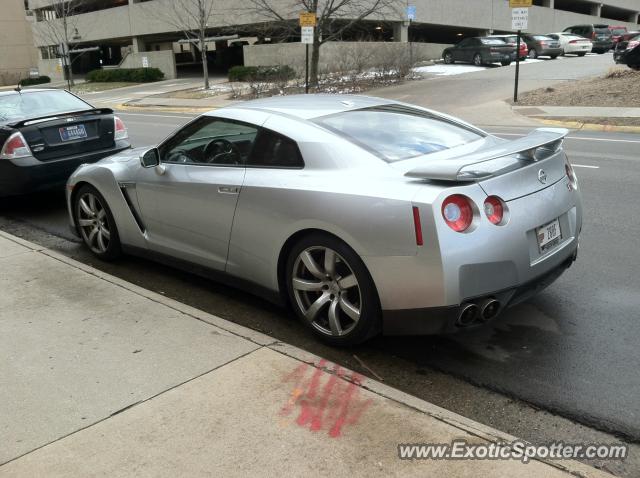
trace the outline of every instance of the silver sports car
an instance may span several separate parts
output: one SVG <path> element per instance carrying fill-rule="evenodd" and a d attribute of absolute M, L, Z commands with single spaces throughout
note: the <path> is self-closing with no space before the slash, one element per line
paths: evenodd
<path fill-rule="evenodd" d="M 582 220 L 581 201 L 577 178 L 561 146 L 567 130 L 539 129 L 513 142 L 500 139 L 457 119 L 412 105 L 369 97 L 308 94 L 240 103 L 200 116 L 176 131 L 156 147 L 132 149 L 78 169 L 68 181 L 67 198 L 72 228 L 98 257 L 109 260 L 125 253 L 139 254 L 218 278 L 289 305 L 310 329 L 327 342 L 338 345 L 360 343 L 376 334 L 441 333 L 481 325 L 551 283 L 576 259 Z"/>

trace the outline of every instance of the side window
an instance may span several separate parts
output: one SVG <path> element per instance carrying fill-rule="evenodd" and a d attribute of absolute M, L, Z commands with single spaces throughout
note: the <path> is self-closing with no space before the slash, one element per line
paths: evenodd
<path fill-rule="evenodd" d="M 291 139 L 267 129 L 261 129 L 254 144 L 253 150 L 246 164 L 248 166 L 274 168 L 302 168 L 304 163 L 296 143 Z"/>
<path fill-rule="evenodd" d="M 463 40 L 457 44 L 457 47 L 466 47 L 470 45 L 472 39 L 468 39 L 470 38 Z"/>
<path fill-rule="evenodd" d="M 208 116 L 203 116 L 186 126 L 160 147 L 160 157 L 162 162 L 183 164 L 242 165 L 247 159 L 251 151 L 258 132 L 258 127 L 247 124 Z"/>

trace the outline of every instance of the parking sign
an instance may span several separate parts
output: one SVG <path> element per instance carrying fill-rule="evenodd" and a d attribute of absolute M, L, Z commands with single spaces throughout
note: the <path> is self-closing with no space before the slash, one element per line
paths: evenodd
<path fill-rule="evenodd" d="M 528 27 L 528 8 L 513 8 L 512 11 L 512 30 L 526 30 Z"/>

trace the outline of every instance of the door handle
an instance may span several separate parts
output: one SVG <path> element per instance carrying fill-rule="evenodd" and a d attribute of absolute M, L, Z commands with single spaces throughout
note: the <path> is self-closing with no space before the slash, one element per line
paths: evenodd
<path fill-rule="evenodd" d="M 240 188 L 235 186 L 220 186 L 217 191 L 221 194 L 237 194 L 240 192 Z"/>

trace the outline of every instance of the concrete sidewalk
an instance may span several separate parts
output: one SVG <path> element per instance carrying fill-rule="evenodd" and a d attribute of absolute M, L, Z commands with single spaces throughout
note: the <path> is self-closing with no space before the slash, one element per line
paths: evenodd
<path fill-rule="evenodd" d="M 513 110 L 518 114 L 530 117 L 551 117 L 592 118 L 640 118 L 640 108 L 602 107 L 583 107 L 577 106 L 573 107 L 561 106 L 513 106 Z"/>
<path fill-rule="evenodd" d="M 534 462 L 479 460 L 398 460 L 396 447 L 401 443 L 447 443 L 460 438 L 472 443 L 511 442 L 514 438 L 364 377 L 271 338 L 138 287 L 46 249 L 0 232 L 0 400 L 3 412 L 0 416 L 0 477 L 153 476 L 312 476 L 327 475 L 357 477 L 385 476 L 528 477 L 598 477 L 611 476 L 575 461 Z"/>

